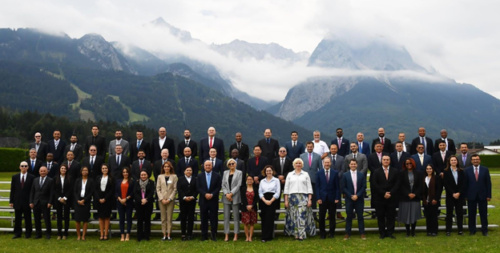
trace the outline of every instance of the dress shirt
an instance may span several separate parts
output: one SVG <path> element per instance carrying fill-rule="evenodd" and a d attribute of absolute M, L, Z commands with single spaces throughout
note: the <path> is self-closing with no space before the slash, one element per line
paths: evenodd
<path fill-rule="evenodd" d="M 407 152 L 406 147 L 406 145 L 404 141 L 402 143 L 404 153 L 405 152 Z"/>
<path fill-rule="evenodd" d="M 26 177 L 27 173 L 23 173 L 25 174 L 21 173 L 20 182 L 22 183 L 23 182 L 23 178 L 24 178 L 24 182 L 26 182 Z"/>
<path fill-rule="evenodd" d="M 451 171 L 454 178 L 456 184 L 458 184 L 458 174 L 457 170 L 455 170 L 451 168 Z"/>
<path fill-rule="evenodd" d="M 107 184 L 108 180 L 109 177 L 107 176 L 103 176 L 100 183 L 100 188 L 102 192 L 104 192 Z"/>
<path fill-rule="evenodd" d="M 64 189 L 65 177 L 64 177 L 61 175 L 60 174 L 61 188 L 63 191 Z M 63 197 L 62 199 L 67 200 L 67 197 Z M 58 199 L 58 202 L 61 198 L 60 196 Z"/>
<path fill-rule="evenodd" d="M 296 171 L 290 172 L 287 177 L 285 185 L 284 194 L 298 194 L 296 193 L 303 194 L 313 194 L 313 191 L 311 181 L 308 173 L 301 170 L 301 172 L 297 174 Z"/>
<path fill-rule="evenodd" d="M 159 137 L 159 141 L 160 149 L 162 149 L 166 139 L 166 137 L 163 138 Z"/>
<path fill-rule="evenodd" d="M 356 195 L 357 193 L 357 172 L 356 170 L 354 171 L 351 170 L 351 175 L 352 181 L 354 188 L 354 193 L 352 193 Z"/>
<path fill-rule="evenodd" d="M 58 144 L 59 146 L 60 139 L 58 140 L 54 140 L 55 149 L 57 150 Z"/>
<path fill-rule="evenodd" d="M 80 195 L 82 198 L 86 195 L 85 194 L 86 185 L 88 181 L 88 179 L 85 181 L 84 182 L 82 178 L 82 186 L 81 190 Z"/>
<path fill-rule="evenodd" d="M 260 181 L 259 190 L 259 196 L 261 199 L 264 195 L 264 193 L 274 193 L 273 197 L 277 200 L 279 199 L 280 191 L 280 183 L 278 179 L 274 177 L 270 178 L 272 179 L 268 181 L 267 177 Z"/>
<path fill-rule="evenodd" d="M 189 177 L 185 176 L 185 177 L 189 184 L 191 183 L 191 181 L 192 177 Z"/>
<path fill-rule="evenodd" d="M 420 154 L 419 152 L 418 156 L 419 154 L 419 158 L 422 165 L 423 165 L 424 161 L 423 163 L 424 159 L 424 153 Z"/>

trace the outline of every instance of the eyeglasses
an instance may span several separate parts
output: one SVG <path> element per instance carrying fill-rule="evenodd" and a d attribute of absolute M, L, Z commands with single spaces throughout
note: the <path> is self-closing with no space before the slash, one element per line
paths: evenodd
<path fill-rule="evenodd" d="M 28 167 L 28 165 L 22 165 L 19 167 Z"/>
<path fill-rule="evenodd" d="M 233 166 L 231 165 L 235 165 L 235 163 L 229 163 L 228 165 Z"/>
<path fill-rule="evenodd" d="M 286 150 L 281 150 L 278 152 L 286 152 Z"/>

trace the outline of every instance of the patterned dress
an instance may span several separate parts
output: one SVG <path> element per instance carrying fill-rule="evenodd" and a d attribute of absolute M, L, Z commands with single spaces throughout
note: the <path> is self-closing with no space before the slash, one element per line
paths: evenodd
<path fill-rule="evenodd" d="M 285 235 L 293 236 L 297 237 L 306 238 L 306 233 L 309 233 L 310 236 L 316 236 L 316 228 L 311 207 L 307 207 L 308 198 L 308 194 L 289 194 L 289 207 L 286 213 L 286 222 L 284 230 Z"/>
<path fill-rule="evenodd" d="M 257 215 L 256 211 L 252 209 L 251 211 L 247 211 L 241 212 L 242 218 L 242 223 L 246 225 L 252 225 L 256 223 L 257 223 Z M 246 196 L 248 204 L 249 205 L 253 205 L 254 196 L 255 192 L 253 191 L 246 191 Z"/>

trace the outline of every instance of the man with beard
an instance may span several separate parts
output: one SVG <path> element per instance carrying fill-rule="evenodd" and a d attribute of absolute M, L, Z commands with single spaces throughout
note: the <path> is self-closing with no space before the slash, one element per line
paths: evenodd
<path fill-rule="evenodd" d="M 92 128 L 92 135 L 87 137 L 84 147 L 85 152 L 88 152 L 91 145 L 95 145 L 97 150 L 96 152 L 97 156 L 103 157 L 104 158 L 106 153 L 106 149 L 105 138 L 101 136 L 99 136 L 99 128 L 97 125 L 93 125 Z"/>
<path fill-rule="evenodd" d="M 450 151 L 454 156 L 456 153 L 456 147 L 453 139 L 446 138 L 448 137 L 447 129 L 442 129 L 440 132 L 440 134 L 441 138 L 435 140 L 434 150 L 436 151 L 439 150 L 439 144 L 441 140 L 444 141 L 445 141 L 446 147 L 445 151 Z"/>
<path fill-rule="evenodd" d="M 291 160 L 292 161 L 297 158 L 299 158 L 301 154 L 305 152 L 305 147 L 303 143 L 299 141 L 298 140 L 298 132 L 296 131 L 292 131 L 291 134 L 291 141 L 286 142 L 285 144 L 285 148 L 287 152 L 287 158 Z"/>
<path fill-rule="evenodd" d="M 115 155 L 115 148 L 118 144 L 119 145 L 122 147 L 122 155 L 126 157 L 128 157 L 129 151 L 129 144 L 127 140 L 122 139 L 122 134 L 121 130 L 116 130 L 115 133 L 115 140 L 110 141 L 109 145 L 109 149 L 108 153 L 109 157 L 110 158 Z"/>
<path fill-rule="evenodd" d="M 378 136 L 380 136 L 372 141 L 372 154 L 375 150 L 375 147 L 374 147 L 377 142 L 381 143 L 383 148 L 382 151 L 388 154 L 392 153 L 392 147 L 391 140 L 385 137 L 385 132 L 384 128 L 379 128 L 378 131 Z"/>
<path fill-rule="evenodd" d="M 336 144 L 338 148 L 338 153 L 339 155 L 344 157 L 348 155 L 350 150 L 349 143 L 350 143 L 348 139 L 344 138 L 343 137 L 343 129 L 341 128 L 337 128 L 336 132 L 337 138 L 332 140 L 331 143 L 332 144 Z"/>
<path fill-rule="evenodd" d="M 151 157 L 150 150 L 150 143 L 145 140 L 144 139 L 143 131 L 141 130 L 137 130 L 136 133 L 136 141 L 132 142 L 130 145 L 130 157 L 132 162 L 137 160 L 138 159 L 137 155 L 139 150 L 143 150 L 145 154 L 144 160 L 145 159 L 150 161 Z"/>
<path fill-rule="evenodd" d="M 471 156 L 473 156 L 468 152 L 468 148 L 467 143 L 461 143 L 460 146 L 460 154 L 458 154 L 456 155 L 458 159 L 458 164 L 460 168 L 464 169 L 468 167 L 472 166 L 471 160 Z"/>
<path fill-rule="evenodd" d="M 411 155 L 419 153 L 418 152 L 417 148 L 418 144 L 423 144 L 424 148 L 424 154 L 427 155 L 432 156 L 433 152 L 433 142 L 431 138 L 427 137 L 426 136 L 426 131 L 424 127 L 420 127 L 418 130 L 418 134 L 419 136 L 414 139 L 413 140 L 411 145 L 412 149 Z"/>
<path fill-rule="evenodd" d="M 191 156 L 194 157 L 198 156 L 198 147 L 197 142 L 191 139 L 191 134 L 189 129 L 185 129 L 184 132 L 184 141 L 180 141 L 178 144 L 177 150 L 177 154 L 179 158 L 180 159 L 184 157 L 184 152 L 186 147 L 189 147 L 191 151 Z M 179 178 L 185 174 L 183 172 L 182 174 Z M 197 173 L 193 175 L 196 177 Z"/>
<path fill-rule="evenodd" d="M 73 134 L 70 139 L 70 144 L 66 146 L 64 154 L 66 155 L 68 151 L 72 151 L 74 154 L 75 158 L 74 158 L 75 160 L 80 162 L 83 157 L 83 146 L 77 143 L 78 140 L 76 135 L 74 134 Z"/>

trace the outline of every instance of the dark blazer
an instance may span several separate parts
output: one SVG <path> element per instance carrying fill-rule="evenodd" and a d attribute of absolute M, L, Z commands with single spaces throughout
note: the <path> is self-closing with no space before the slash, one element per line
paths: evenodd
<path fill-rule="evenodd" d="M 64 156 L 65 152 L 66 144 L 63 140 L 60 139 L 59 144 L 56 151 L 54 140 L 50 140 L 48 143 L 48 153 L 52 153 L 54 157 L 54 159 L 53 160 L 60 164 L 66 157 Z"/>
<path fill-rule="evenodd" d="M 404 162 L 405 164 L 406 159 L 411 158 L 410 154 L 407 152 L 401 152 L 401 156 L 398 162 L 397 154 L 399 152 L 395 151 L 390 155 L 391 161 L 391 167 L 394 167 L 401 171 L 402 170 L 405 168 Z"/>
<path fill-rule="evenodd" d="M 101 191 L 100 187 L 101 187 L 102 174 L 98 176 L 97 176 L 95 180 L 93 181 L 95 182 L 93 202 L 94 202 L 94 208 L 100 205 L 99 200 L 100 198 L 104 198 L 108 203 L 111 201 L 115 200 L 117 198 L 114 198 L 115 194 L 115 182 L 112 177 L 108 175 L 108 181 L 107 183 L 102 197 L 101 195 Z"/>
<path fill-rule="evenodd" d="M 432 157 L 429 155 L 424 155 L 423 164 L 421 164 L 420 159 L 418 154 L 415 154 L 410 157 L 413 158 L 416 164 L 416 168 L 415 169 L 419 171 L 425 175 L 425 168 L 426 168 L 428 164 L 432 164 Z"/>
<path fill-rule="evenodd" d="M 276 139 L 270 138 L 270 142 L 269 145 L 266 141 L 266 139 L 262 139 L 258 141 L 258 145 L 261 146 L 262 150 L 262 152 L 261 156 L 262 156 L 266 157 L 268 161 L 272 161 L 275 159 L 274 158 L 278 157 L 279 149 L 280 148 L 279 143 Z"/>
<path fill-rule="evenodd" d="M 85 194 L 83 198 L 85 204 L 89 203 L 90 204 L 91 199 L 95 192 L 95 188 L 93 179 L 89 178 L 88 177 L 87 182 L 85 188 Z M 82 180 L 80 177 L 79 179 L 75 181 L 73 189 L 73 195 L 75 206 L 77 201 L 82 199 L 80 193 L 81 195 L 82 184 Z"/>
<path fill-rule="evenodd" d="M 161 158 L 160 160 L 155 162 L 153 168 L 153 172 L 155 180 L 156 183 L 158 177 L 161 173 L 161 169 L 163 164 L 163 162 Z M 175 161 L 172 159 L 168 158 L 168 162 L 169 161 L 171 162 L 173 167 L 175 168 Z"/>
<path fill-rule="evenodd" d="M 349 171 L 344 173 L 343 177 L 341 179 L 341 184 L 343 187 L 342 193 L 346 195 L 346 197 L 345 195 L 346 200 L 351 200 L 352 195 L 357 195 L 359 199 L 363 199 L 365 188 L 366 190 L 366 178 L 362 172 L 358 171 L 357 172 L 357 185 L 356 192 L 354 192 L 354 188 L 352 180 L 351 172 Z"/>
<path fill-rule="evenodd" d="M 12 176 L 10 191 L 10 196 L 9 203 L 12 203 L 14 209 L 21 209 L 19 208 L 29 209 L 30 198 L 25 196 L 30 196 L 31 189 L 35 178 L 32 174 L 26 172 L 24 187 L 21 187 L 21 172 Z"/>
<path fill-rule="evenodd" d="M 84 147 L 84 151 L 87 156 L 88 156 L 89 149 L 91 145 L 95 145 L 97 148 L 97 156 L 105 157 L 107 149 L 106 148 L 106 142 L 104 137 L 100 136 L 99 135 L 94 138 L 93 135 L 91 135 L 87 137 L 86 140 Z"/>
<path fill-rule="evenodd" d="M 31 159 L 29 157 L 28 159 L 24 161 L 28 163 L 28 173 L 34 175 L 36 177 L 40 176 L 39 175 L 39 170 L 43 163 L 42 160 L 36 159 L 35 161 L 35 165 L 36 166 L 32 167 Z"/>
<path fill-rule="evenodd" d="M 337 171 L 339 174 L 338 173 L 339 178 L 341 178 L 343 173 L 344 173 L 344 161 L 345 161 L 344 157 L 341 156 L 337 154 L 336 157 L 336 159 L 333 159 L 333 157 L 331 154 L 331 152 L 329 152 L 328 155 L 332 160 L 331 164 L 331 168 Z"/>
<path fill-rule="evenodd" d="M 368 162 L 368 168 L 370 172 L 371 173 L 375 172 L 374 171 L 382 166 L 381 161 L 379 161 L 377 154 L 377 153 L 373 152 L 375 153 L 371 153 L 367 158 Z M 388 153 L 382 152 L 382 157 L 386 155 L 390 155 Z"/>
<path fill-rule="evenodd" d="M 213 171 L 221 175 L 222 175 L 222 174 L 224 170 L 225 165 L 223 164 L 223 160 L 220 160 L 217 156 L 215 159 L 215 164 L 212 169 L 212 171 Z M 207 159 L 207 160 L 211 160 L 209 159 L 211 158 Z M 206 161 L 205 159 L 204 163 Z"/>
<path fill-rule="evenodd" d="M 43 142 L 40 142 L 39 148 L 37 152 L 37 159 L 42 160 L 40 161 L 44 161 L 46 160 L 46 156 L 48 152 L 48 147 L 47 143 Z M 29 146 L 29 149 L 35 148 L 36 150 L 36 142 L 31 142 Z"/>
<path fill-rule="evenodd" d="M 441 152 L 438 148 L 439 151 L 435 152 L 432 157 L 432 163 L 437 174 L 439 174 L 442 172 L 443 172 L 447 165 L 447 159 L 453 155 L 451 151 L 446 151 L 445 154 L 445 158 L 444 162 L 441 156 Z"/>
<path fill-rule="evenodd" d="M 247 172 L 249 176 L 255 177 L 256 176 L 260 178 L 263 177 L 261 173 L 261 172 L 266 165 L 268 165 L 268 162 L 266 157 L 260 156 L 258 165 L 256 165 L 256 161 L 255 157 L 251 157 L 247 162 Z"/>
<path fill-rule="evenodd" d="M 336 200 L 340 200 L 340 183 L 338 173 L 337 171 L 330 169 L 329 176 L 329 180 L 327 184 L 326 178 L 326 174 L 325 169 L 322 169 L 317 172 L 316 177 L 316 183 L 315 183 L 317 199 L 320 199 L 325 202 L 328 201 L 333 202 Z"/>
<path fill-rule="evenodd" d="M 384 152 L 389 154 L 393 152 L 393 146 L 391 140 L 389 138 L 385 137 L 384 141 L 383 148 L 382 152 Z M 380 142 L 380 136 L 372 141 L 372 145 L 371 152 L 373 153 L 375 152 L 374 147 L 375 149 L 375 143 Z"/>
<path fill-rule="evenodd" d="M 491 179 L 489 171 L 487 167 L 480 165 L 479 170 L 478 180 L 476 182 L 475 176 L 474 167 L 472 166 L 465 169 L 465 176 L 464 189 L 465 195 L 468 200 L 486 200 L 487 198 L 491 198 L 492 194 L 492 190 Z"/>
<path fill-rule="evenodd" d="M 201 172 L 196 179 L 196 183 L 197 191 L 200 195 L 199 202 L 200 207 L 204 205 L 211 205 L 218 206 L 219 202 L 219 195 L 221 188 L 222 180 L 222 176 L 212 171 L 211 175 L 210 188 L 207 187 L 206 172 Z M 208 193 L 213 194 L 212 199 L 208 200 L 204 196 Z"/>
<path fill-rule="evenodd" d="M 191 156 L 193 157 L 197 157 L 198 155 L 198 144 L 192 139 L 189 140 L 188 146 L 191 150 L 192 151 Z M 178 144 L 177 151 L 177 155 L 179 158 L 179 159 L 184 157 L 184 150 L 186 147 L 185 139 L 182 139 Z"/>
<path fill-rule="evenodd" d="M 388 201 L 392 202 L 397 201 L 398 197 L 398 193 L 400 181 L 400 176 L 399 172 L 396 168 L 390 167 L 389 170 L 389 176 L 387 180 L 384 171 L 382 167 L 380 167 L 370 174 L 374 175 L 371 181 L 372 197 L 372 203 L 376 206 L 380 204 L 384 205 Z M 390 192 L 391 198 L 385 200 L 384 196 L 386 192 Z"/>
<path fill-rule="evenodd" d="M 102 174 L 101 168 L 102 166 L 105 162 L 104 158 L 96 155 L 94 160 L 94 164 L 91 168 L 90 161 L 90 156 L 84 157 L 81 163 L 82 167 L 88 167 L 89 169 L 89 177 L 93 179 L 95 179 Z"/>
<path fill-rule="evenodd" d="M 411 145 L 407 142 L 405 140 L 404 145 L 405 147 L 406 145 L 406 152 L 410 154 L 411 155 L 412 150 Z M 392 144 L 392 148 L 393 152 L 396 152 L 396 146 L 397 142 Z M 403 150 L 404 152 L 404 149 Z"/>
<path fill-rule="evenodd" d="M 445 187 L 446 192 L 446 196 L 449 198 L 453 198 L 453 194 L 458 193 L 460 193 L 459 199 L 464 199 L 465 197 L 464 187 L 465 179 L 465 171 L 462 169 L 457 169 L 458 180 L 457 181 L 458 183 L 455 182 L 451 168 L 447 169 L 449 170 L 444 170 L 443 186 Z"/>
<path fill-rule="evenodd" d="M 34 204 L 35 207 L 39 204 L 43 206 L 47 206 L 48 203 L 53 204 L 54 202 L 53 200 L 54 196 L 54 180 L 46 176 L 44 183 L 42 187 L 40 185 L 40 177 L 38 177 L 33 180 L 33 184 L 31 190 L 29 200 L 30 200 L 30 204 Z"/>
<path fill-rule="evenodd" d="M 139 180 L 140 176 L 141 169 L 140 167 L 139 160 L 137 160 L 133 162 L 131 166 L 131 173 L 134 181 L 137 180 Z M 143 161 L 142 170 L 146 170 L 148 174 L 149 178 L 152 174 L 152 171 L 153 169 L 151 165 L 151 162 L 145 159 Z"/>
<path fill-rule="evenodd" d="M 434 179 L 435 183 L 435 193 L 433 194 L 430 192 L 425 181 L 426 176 L 424 175 L 422 178 L 422 201 L 423 201 L 425 205 L 428 198 L 429 198 L 431 203 L 433 199 L 434 200 L 435 200 L 439 203 L 441 199 L 442 186 L 442 182 L 441 178 L 437 175 L 433 176 L 429 185 L 431 185 L 431 184 Z"/>
<path fill-rule="evenodd" d="M 431 138 L 427 137 L 425 137 L 427 145 L 426 146 L 426 152 L 424 152 L 428 155 L 432 155 L 434 153 L 433 142 Z M 418 144 L 422 143 L 421 142 L 421 137 L 419 136 L 412 140 L 411 147 L 411 155 L 416 154 L 418 153 L 416 149 Z"/>
<path fill-rule="evenodd" d="M 53 178 L 60 173 L 59 171 L 60 165 L 56 163 L 52 162 L 51 165 L 51 167 L 47 175 L 48 177 Z M 47 162 L 43 162 L 42 165 L 43 166 L 47 167 L 48 170 Z"/>
<path fill-rule="evenodd" d="M 209 145 L 209 139 L 208 137 L 200 140 L 200 145 L 199 160 L 202 161 L 208 160 L 210 158 L 209 153 L 210 148 Z M 225 159 L 225 153 L 224 144 L 223 140 L 216 137 L 214 137 L 212 145 L 212 147 L 216 149 L 217 153 L 216 157 L 222 161 L 226 160 Z"/>
<path fill-rule="evenodd" d="M 151 147 L 150 143 L 143 139 L 142 140 L 141 144 L 138 150 L 137 145 L 137 140 L 136 140 L 129 145 L 130 149 L 130 155 L 131 161 L 135 161 L 139 159 L 138 158 L 137 156 L 139 149 L 140 149 L 144 150 L 145 154 L 145 159 L 150 161 L 151 159 Z"/>
<path fill-rule="evenodd" d="M 292 147 L 292 141 L 289 141 L 285 143 L 285 148 L 287 152 L 287 158 L 293 161 L 294 159 L 299 158 L 300 158 L 300 155 L 305 152 L 305 148 L 306 149 L 303 143 L 299 141 L 297 141 L 297 144 L 295 148 Z"/>
<path fill-rule="evenodd" d="M 147 186 L 146 184 L 145 198 L 147 202 L 145 206 L 149 205 L 152 207 L 154 200 L 154 194 L 156 189 L 155 184 L 156 183 L 150 180 L 149 180 Z M 134 201 L 136 209 L 141 208 L 139 207 L 143 206 L 141 202 L 143 198 L 142 197 L 142 193 L 139 181 L 138 179 L 136 182 L 135 180 L 134 192 L 133 190 L 134 193 L 132 197 Z"/>
<path fill-rule="evenodd" d="M 74 159 L 71 164 L 71 167 L 68 168 L 68 162 L 69 161 L 64 161 L 63 163 L 68 169 L 67 172 L 67 173 L 72 181 L 74 183 L 76 179 L 77 179 L 81 177 L 80 172 L 81 168 L 82 168 L 80 163 Z"/>
<path fill-rule="evenodd" d="M 247 209 L 248 201 L 246 195 L 247 187 L 246 183 L 242 185 L 240 189 L 241 200 L 240 207 L 240 211 L 244 212 L 248 211 Z M 257 212 L 258 211 L 258 207 L 257 204 L 259 201 L 259 195 L 258 190 L 259 192 L 259 186 L 255 184 L 252 186 L 254 192 L 254 196 L 252 205 L 252 209 Z"/>
<path fill-rule="evenodd" d="M 422 190 L 423 175 L 421 172 L 414 170 L 413 173 L 414 177 L 414 181 L 413 188 L 410 187 L 409 176 L 408 177 L 409 173 L 407 169 L 400 171 L 400 187 L 399 194 L 400 192 L 399 200 L 402 201 L 411 201 L 420 202 L 421 198 Z M 415 194 L 415 197 L 411 200 L 408 195 L 410 194 L 411 193 Z"/>
<path fill-rule="evenodd" d="M 77 143 L 73 151 L 74 155 L 74 160 L 79 161 L 79 163 L 82 159 L 83 157 L 83 146 Z M 71 144 L 70 142 L 68 145 L 66 145 L 64 152 L 64 158 L 66 158 L 66 155 L 69 150 L 70 152 Z"/>
<path fill-rule="evenodd" d="M 349 140 L 344 137 L 342 137 L 342 141 L 341 145 L 338 149 L 337 155 L 338 154 L 344 157 L 350 153 L 350 144 Z M 338 142 L 338 138 L 334 138 L 331 142 L 331 144 L 337 144 L 337 148 L 339 146 Z"/>
<path fill-rule="evenodd" d="M 129 157 L 125 156 L 122 153 L 120 160 L 120 164 L 117 164 L 116 154 L 108 159 L 109 174 L 111 174 L 112 175 L 114 179 L 121 179 L 123 178 L 122 173 L 122 169 L 125 167 L 129 167 L 130 169 L 130 161 Z"/>
<path fill-rule="evenodd" d="M 285 157 L 285 161 L 284 164 L 283 169 L 282 171 L 281 164 L 281 159 L 280 157 L 273 159 L 272 165 L 274 169 L 276 172 L 276 176 L 282 175 L 283 177 L 284 175 L 285 179 L 289 172 L 293 171 L 293 161 Z"/>
<path fill-rule="evenodd" d="M 130 199 L 126 201 L 127 206 L 133 204 L 135 180 L 129 180 L 129 185 L 127 189 L 127 195 L 126 193 L 127 198 L 128 196 L 132 197 Z M 121 192 L 121 187 L 122 179 L 118 179 L 115 183 L 115 198 L 116 200 L 119 196 L 121 199 L 122 195 Z"/>
<path fill-rule="evenodd" d="M 368 142 L 364 141 L 362 143 L 362 150 L 359 144 L 359 142 L 357 142 L 358 148 L 358 152 L 366 155 L 367 156 L 371 153 L 370 144 Z"/>
<path fill-rule="evenodd" d="M 53 180 L 55 181 L 54 190 L 53 195 L 54 193 L 54 197 L 53 199 L 56 204 L 58 202 L 58 198 L 62 198 L 66 197 L 66 202 L 68 203 L 72 203 L 73 193 L 73 181 L 67 173 L 64 182 L 64 188 L 62 187 L 60 175 L 56 175 L 58 176 Z"/>
<path fill-rule="evenodd" d="M 471 159 L 472 154 L 468 153 L 467 154 L 466 161 L 464 165 L 462 158 L 462 153 L 460 153 L 455 156 L 458 158 L 458 166 L 463 169 L 467 168 L 468 167 L 472 166 Z"/>
<path fill-rule="evenodd" d="M 196 183 L 197 181 L 196 177 L 192 176 L 191 178 L 191 182 L 189 183 L 186 178 L 185 175 L 180 176 L 182 177 L 178 177 L 177 188 L 178 193 L 179 201 L 183 201 L 183 198 L 189 196 L 193 196 L 196 200 L 197 198 L 198 193 L 197 191 L 197 187 Z"/>
<path fill-rule="evenodd" d="M 164 148 L 169 150 L 169 158 L 174 160 L 176 155 L 175 150 L 175 145 L 173 139 L 166 137 L 163 147 L 160 147 L 159 142 L 159 137 L 157 137 L 152 140 L 151 145 L 151 162 L 153 163 L 159 160 L 161 160 L 161 152 Z"/>
<path fill-rule="evenodd" d="M 451 139 L 447 138 L 448 142 L 448 150 L 446 151 L 450 151 L 454 156 L 456 153 L 456 147 L 453 139 Z M 444 139 L 440 138 L 439 138 L 435 140 L 434 149 L 435 152 L 439 151 L 439 142 Z"/>
<path fill-rule="evenodd" d="M 239 150 L 239 154 L 238 158 L 244 161 L 244 162 L 248 161 L 250 154 L 249 150 L 249 146 L 246 144 L 242 142 L 241 143 L 241 147 Z M 229 154 L 231 154 L 231 151 L 234 149 L 238 149 L 237 147 L 237 143 L 233 143 L 230 147 L 229 150 Z"/>

